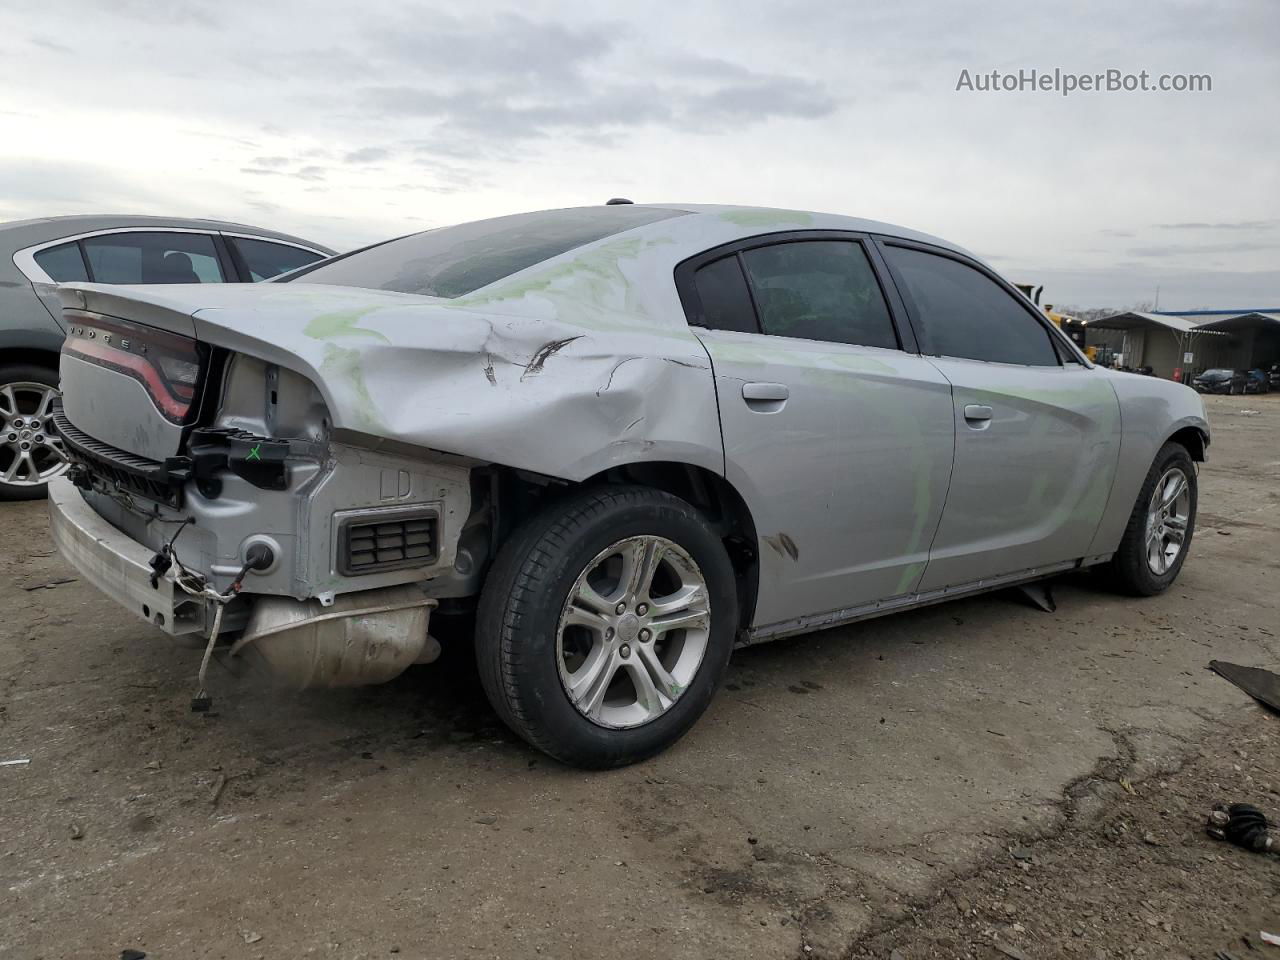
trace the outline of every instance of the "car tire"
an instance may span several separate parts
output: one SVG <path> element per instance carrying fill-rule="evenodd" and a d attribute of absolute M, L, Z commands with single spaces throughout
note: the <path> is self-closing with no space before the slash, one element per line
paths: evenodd
<path fill-rule="evenodd" d="M 1168 442 L 1159 451 L 1142 486 L 1117 551 L 1110 564 L 1108 572 L 1112 585 L 1123 592 L 1138 596 L 1153 596 L 1166 590 L 1178 576 L 1190 548 L 1194 533 L 1198 495 L 1198 487 L 1195 466 L 1187 449 L 1178 443 Z M 1184 502 L 1180 493 L 1172 498 L 1175 508 L 1172 512 L 1161 502 L 1154 499 L 1158 487 L 1165 493 L 1169 492 L 1167 484 L 1175 472 L 1185 481 L 1186 496 Z M 1169 557 L 1169 543 L 1160 531 L 1180 528 L 1182 539 L 1175 554 Z M 1163 556 L 1163 562 L 1152 558 L 1158 554 Z"/>
<path fill-rule="evenodd" d="M 702 514 L 685 500 L 651 488 L 628 486 L 587 489 L 554 503 L 515 532 L 499 553 L 483 587 L 477 616 L 476 655 L 481 682 L 495 710 L 512 730 L 538 749 L 567 764 L 590 769 L 613 768 L 646 759 L 676 742 L 706 710 L 727 668 L 738 624 L 736 580 L 725 548 Z M 654 553 L 661 555 L 650 578 L 654 587 L 627 592 L 628 570 L 644 569 Z M 671 597 L 686 596 L 689 628 L 665 628 L 677 614 Z M 654 695 L 655 680 L 663 684 L 668 699 Z M 628 567 L 626 557 L 644 554 L 640 563 Z M 588 685 L 585 678 L 596 675 L 602 682 Z M 663 672 L 648 666 L 656 660 Z"/>
<path fill-rule="evenodd" d="M 27 414 L 33 413 L 32 400 L 40 387 L 56 391 L 59 381 L 57 371 L 40 364 L 0 364 L 0 501 L 34 500 L 44 498 L 47 493 L 47 482 L 28 482 L 31 467 L 20 467 L 20 473 L 28 474 L 17 482 L 6 482 L 2 478 L 12 464 L 23 452 L 22 443 L 28 444 L 26 452 L 39 451 L 38 467 L 48 464 L 49 446 L 45 439 L 51 435 L 46 432 L 48 425 L 41 420 L 37 422 L 39 428 L 28 437 L 23 436 L 23 429 L 15 426 L 15 420 L 23 420 L 23 427 L 29 427 Z M 13 397 L 18 398 L 18 410 L 11 409 Z"/>

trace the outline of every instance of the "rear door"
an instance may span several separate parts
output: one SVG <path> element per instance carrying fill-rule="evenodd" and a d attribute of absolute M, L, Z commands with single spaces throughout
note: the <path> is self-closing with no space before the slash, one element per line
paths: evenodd
<path fill-rule="evenodd" d="M 905 303 L 922 350 L 953 386 L 955 461 L 945 509 L 919 589 L 925 591 L 965 584 L 1084 557 L 1106 506 L 1117 464 L 1121 431 L 1118 399 L 1102 372 L 1085 365 L 1044 318 L 995 275 L 966 258 L 923 245 L 881 240 L 880 246 Z"/>
<path fill-rule="evenodd" d="M 703 254 L 677 267 L 677 284 L 690 321 L 712 360 L 726 457 L 726 475 L 749 502 L 760 540 L 760 586 L 754 626 L 777 624 L 869 604 L 913 591 L 924 569 L 945 496 L 951 467 L 953 439 L 950 386 L 933 365 L 914 353 L 909 330 L 904 338 L 872 265 L 876 253 L 865 237 L 834 232 L 810 232 L 757 238 Z"/>

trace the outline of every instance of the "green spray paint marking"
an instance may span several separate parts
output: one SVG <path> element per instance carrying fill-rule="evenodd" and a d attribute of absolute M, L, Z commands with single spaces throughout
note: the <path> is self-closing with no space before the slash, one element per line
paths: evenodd
<path fill-rule="evenodd" d="M 260 453 L 260 444 L 256 444 L 252 448 L 246 458 L 247 461 L 257 460 L 261 460 Z"/>
<path fill-rule="evenodd" d="M 364 337 L 379 341 L 385 344 L 390 344 L 388 338 L 380 332 L 357 326 L 358 321 L 382 307 L 379 305 L 323 314 L 312 319 L 303 331 L 310 338 L 326 341 L 344 337 Z"/>
<path fill-rule="evenodd" d="M 807 212 L 769 209 L 742 209 L 744 210 L 727 211 L 718 215 L 721 220 L 742 227 L 769 227 L 790 224 L 805 226 L 812 224 L 812 215 Z"/>

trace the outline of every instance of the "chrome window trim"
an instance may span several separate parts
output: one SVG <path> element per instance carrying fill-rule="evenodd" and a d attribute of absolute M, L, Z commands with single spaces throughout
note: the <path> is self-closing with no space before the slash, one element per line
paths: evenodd
<path fill-rule="evenodd" d="M 176 233 L 202 235 L 213 237 L 222 236 L 271 242 L 316 254 L 324 260 L 333 255 L 306 245 L 265 236 L 200 228 L 157 226 L 139 226 L 111 228 L 69 235 L 21 249 L 13 253 L 12 260 L 16 268 L 32 283 L 57 284 L 34 260 L 36 254 L 46 249 L 95 237 L 131 233 Z"/>
<path fill-rule="evenodd" d="M 332 253 L 327 253 L 320 249 L 309 246 L 305 244 L 283 240 L 273 237 L 225 231 L 218 231 L 222 236 L 241 239 L 253 240 L 285 246 L 315 254 L 323 259 L 327 259 L 336 255 Z"/>

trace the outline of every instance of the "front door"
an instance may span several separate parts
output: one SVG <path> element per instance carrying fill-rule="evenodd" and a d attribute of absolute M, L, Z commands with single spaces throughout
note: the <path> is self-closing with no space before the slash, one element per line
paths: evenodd
<path fill-rule="evenodd" d="M 954 388 L 955 460 L 946 506 L 919 589 L 925 591 L 960 585 L 1085 557 L 1104 510 L 1118 461 L 1121 429 L 1117 396 L 1102 372 L 1087 367 L 1039 314 L 977 265 L 921 248 L 884 242 L 881 248 L 906 302 L 923 350 Z"/>
<path fill-rule="evenodd" d="M 904 350 L 861 239 L 837 234 L 834 239 L 767 239 L 689 268 L 682 291 L 692 324 L 708 351 L 714 371 L 726 457 L 726 476 L 747 500 L 756 523 L 760 546 L 760 583 L 754 626 L 759 627 L 866 604 L 913 592 L 925 567 L 947 490 L 953 451 L 951 386 L 931 362 Z"/>

